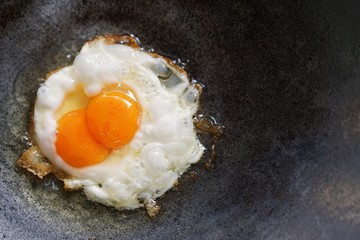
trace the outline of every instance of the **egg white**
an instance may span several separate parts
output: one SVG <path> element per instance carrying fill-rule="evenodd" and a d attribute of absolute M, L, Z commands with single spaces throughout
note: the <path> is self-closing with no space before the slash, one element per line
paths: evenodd
<path fill-rule="evenodd" d="M 86 195 L 91 200 L 120 209 L 134 209 L 146 202 L 161 196 L 167 191 L 192 163 L 199 161 L 204 149 L 198 139 L 191 119 L 199 107 L 197 101 L 188 101 L 189 96 L 198 94 L 195 88 L 190 82 L 186 75 L 160 58 L 154 57 L 148 53 L 125 45 L 108 45 L 103 38 L 98 38 L 85 44 L 72 65 L 64 68 L 51 75 L 38 90 L 34 113 L 34 123 L 36 140 L 43 153 L 53 164 L 72 177 L 64 180 L 66 186 L 70 188 L 83 188 Z M 85 94 L 90 97 L 97 95 L 105 85 L 114 84 L 127 84 L 133 89 L 142 110 L 140 127 L 129 144 L 120 149 L 114 151 L 101 163 L 87 167 L 75 168 L 65 163 L 57 153 L 55 146 L 57 123 L 55 116 L 67 94 L 75 90 L 79 85 L 83 86 Z M 166 66 L 172 71 L 176 79 L 175 84 L 167 86 L 163 84 L 153 69 Z"/>

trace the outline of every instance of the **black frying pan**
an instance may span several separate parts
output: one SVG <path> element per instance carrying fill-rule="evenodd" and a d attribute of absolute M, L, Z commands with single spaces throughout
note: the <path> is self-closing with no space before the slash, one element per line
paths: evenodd
<path fill-rule="evenodd" d="M 0 6 L 0 109 L 0 238 L 11 239 L 275 239 L 360 239 L 360 14 L 360 2 L 335 0 L 303 1 L 203 1 L 3 1 Z M 159 200 L 163 210 L 157 218 L 149 219 L 143 210 L 123 212 L 88 202 L 81 192 L 63 192 L 61 183 L 49 176 L 43 182 L 15 167 L 14 162 L 27 147 L 24 137 L 27 131 L 31 107 L 39 83 L 48 71 L 72 61 L 67 57 L 78 51 L 86 40 L 105 33 L 130 33 L 139 37 L 143 44 L 167 55 L 191 60 L 187 67 L 192 74 L 206 85 L 202 100 L 201 112 L 212 115 L 226 126 L 227 136 L 218 145 L 215 169 L 209 172 L 204 168 L 205 159 L 191 169 L 199 174 L 195 183 L 187 173 L 182 180 L 180 187 L 167 193 Z"/>

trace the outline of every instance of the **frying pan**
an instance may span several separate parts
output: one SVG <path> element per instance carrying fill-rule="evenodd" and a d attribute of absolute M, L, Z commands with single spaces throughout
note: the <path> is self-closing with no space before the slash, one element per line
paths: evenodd
<path fill-rule="evenodd" d="M 224 1 L 82 1 L 32 0 L 28 1 L 3 1 L 0 7 L 0 109 L 0 238 L 7 239 L 360 239 L 360 20 L 360 1 L 321 0 L 267 1 L 254 0 Z M 190 170 L 198 173 L 196 182 L 185 174 L 179 187 L 168 192 L 159 200 L 163 211 L 154 219 L 148 218 L 143 210 L 119 212 L 111 208 L 89 202 L 81 192 L 64 192 L 60 182 L 50 176 L 41 181 L 14 166 L 15 161 L 27 147 L 26 137 L 31 108 L 39 84 L 48 71 L 68 64 L 84 42 L 95 36 L 106 34 L 133 34 L 141 40 L 143 45 L 173 58 L 188 62 L 186 69 L 206 86 L 202 96 L 200 112 L 214 117 L 226 127 L 226 136 L 217 146 L 217 157 L 214 170 L 208 171 L 203 167 L 209 153 Z"/>

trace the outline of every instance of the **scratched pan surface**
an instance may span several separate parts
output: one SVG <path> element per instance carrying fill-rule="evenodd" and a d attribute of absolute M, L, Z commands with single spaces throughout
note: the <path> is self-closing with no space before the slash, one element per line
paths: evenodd
<path fill-rule="evenodd" d="M 34 1 L 3 1 L 0 7 L 0 150 L 0 238 L 7 239 L 273 239 L 360 239 L 360 5 L 358 1 L 286 1 L 116 1 Z M 15 161 L 27 146 L 23 137 L 27 130 L 31 107 L 40 79 L 50 70 L 67 64 L 85 41 L 94 36 L 107 33 L 130 33 L 140 38 L 144 45 L 171 56 L 190 61 L 187 67 L 192 74 L 206 85 L 201 111 L 213 116 L 226 126 L 227 136 L 217 147 L 218 158 L 214 171 L 208 172 L 204 167 L 204 160 L 192 168 L 198 175 L 198 180 L 193 181 L 186 174 L 179 189 L 168 192 L 160 201 L 162 212 L 156 219 L 149 219 L 143 210 L 123 212 L 88 202 L 81 192 L 63 192 L 61 183 L 50 177 L 40 181 L 13 166 Z"/>

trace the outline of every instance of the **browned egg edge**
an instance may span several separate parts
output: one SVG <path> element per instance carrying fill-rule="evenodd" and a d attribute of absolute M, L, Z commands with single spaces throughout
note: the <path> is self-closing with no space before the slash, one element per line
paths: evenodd
<path fill-rule="evenodd" d="M 52 173 L 60 180 L 64 183 L 64 190 L 69 191 L 78 190 L 82 187 L 72 187 L 67 184 L 67 180 L 70 180 L 72 177 L 51 163 L 44 155 L 35 140 L 34 119 L 33 120 L 35 101 L 34 101 L 31 113 L 29 128 L 29 139 L 31 147 L 24 152 L 16 162 L 17 166 L 25 169 L 41 179 L 42 179 L 49 174 Z M 223 133 L 223 127 L 218 127 L 220 126 L 210 121 L 206 121 L 202 118 L 194 117 L 194 125 L 200 134 L 211 134 L 212 138 L 210 152 L 210 159 L 205 165 L 209 169 L 213 168 L 213 163 L 215 159 L 215 144 Z M 139 40 L 133 36 L 125 35 L 106 35 L 102 36 L 97 36 L 85 43 L 86 44 L 90 44 L 94 41 L 104 39 L 107 45 L 121 44 L 129 46 L 137 50 L 141 50 L 141 46 Z M 160 211 L 160 206 L 153 200 L 143 204 L 148 216 L 151 218 L 155 217 Z M 178 71 L 186 75 L 190 82 L 189 74 L 180 66 L 176 64 L 170 59 L 153 52 L 147 52 L 155 58 L 161 58 Z M 48 72 L 46 75 L 45 81 L 52 75 L 65 67 L 61 67 Z M 202 92 L 202 88 L 201 84 L 194 84 L 199 93 L 200 96 Z M 193 170 L 190 174 L 194 180 L 197 176 Z M 178 186 L 179 182 L 178 181 L 173 185 Z"/>

